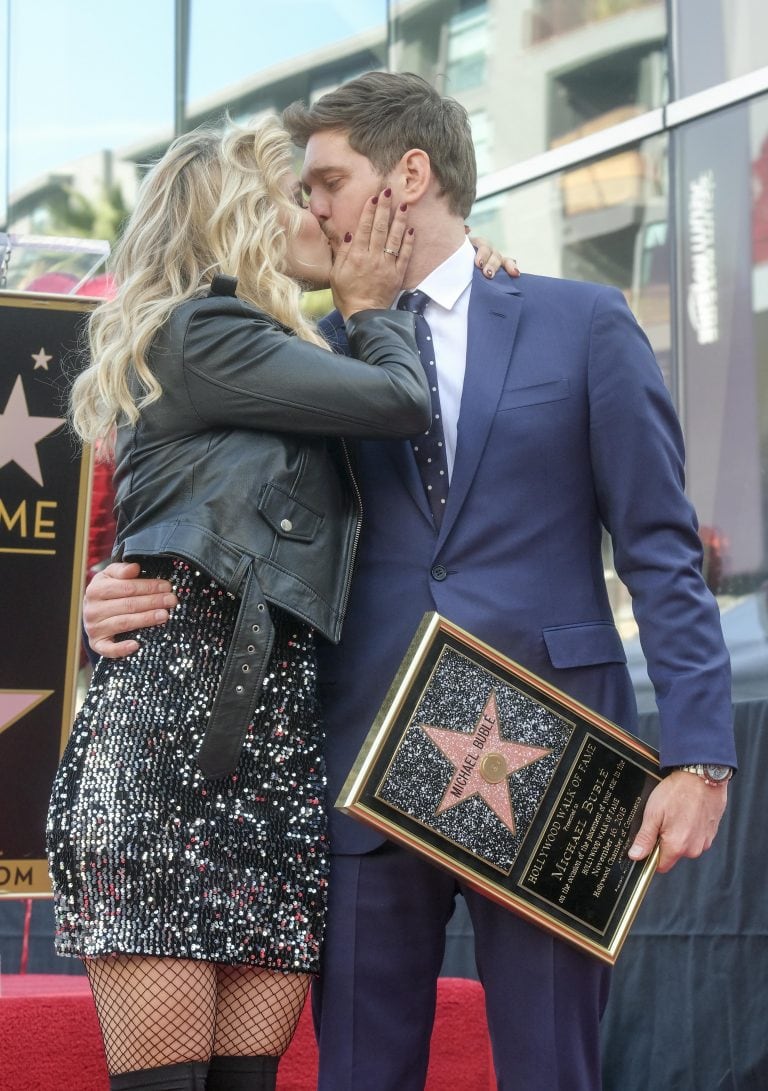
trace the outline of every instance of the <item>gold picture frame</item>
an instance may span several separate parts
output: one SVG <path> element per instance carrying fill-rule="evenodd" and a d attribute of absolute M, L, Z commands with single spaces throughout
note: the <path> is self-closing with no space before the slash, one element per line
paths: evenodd
<path fill-rule="evenodd" d="M 635 737 L 434 612 L 423 619 L 335 805 L 448 870 L 475 889 L 606 962 L 614 964 L 654 872 L 659 850 L 642 862 L 630 861 L 626 853 L 640 823 L 645 801 L 660 778 L 658 754 Z"/>

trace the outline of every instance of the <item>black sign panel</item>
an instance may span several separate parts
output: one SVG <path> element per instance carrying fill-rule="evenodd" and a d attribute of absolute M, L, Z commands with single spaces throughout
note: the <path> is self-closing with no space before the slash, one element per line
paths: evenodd
<path fill-rule="evenodd" d="M 67 382 L 80 364 L 85 321 L 94 304 L 89 300 L 4 292 L 0 294 L 0 610 L 2 653 L 0 660 L 0 895 L 19 897 L 50 893 L 44 851 L 44 826 L 51 784 L 73 717 L 80 652 L 80 603 L 82 595 L 91 456 L 76 443 L 66 421 Z"/>

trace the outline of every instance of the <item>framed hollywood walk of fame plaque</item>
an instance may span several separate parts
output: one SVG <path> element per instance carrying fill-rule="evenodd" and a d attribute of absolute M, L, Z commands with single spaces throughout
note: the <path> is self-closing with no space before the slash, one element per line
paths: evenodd
<path fill-rule="evenodd" d="M 658 849 L 646 861 L 632 862 L 626 853 L 640 824 L 645 802 L 660 778 L 658 755 L 641 741 L 433 612 L 425 615 L 338 800 L 338 807 L 453 872 L 470 886 L 609 963 L 614 963 L 656 867 Z"/>

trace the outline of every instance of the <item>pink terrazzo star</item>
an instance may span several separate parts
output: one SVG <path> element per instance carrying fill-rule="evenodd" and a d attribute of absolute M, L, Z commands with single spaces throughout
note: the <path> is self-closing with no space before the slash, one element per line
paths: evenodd
<path fill-rule="evenodd" d="M 454 773 L 435 813 L 438 815 L 477 794 L 481 797 L 514 835 L 516 824 L 509 788 L 508 777 L 513 773 L 550 754 L 552 750 L 504 740 L 499 732 L 496 693 L 492 690 L 472 734 L 422 724 L 422 730 L 454 766 Z"/>

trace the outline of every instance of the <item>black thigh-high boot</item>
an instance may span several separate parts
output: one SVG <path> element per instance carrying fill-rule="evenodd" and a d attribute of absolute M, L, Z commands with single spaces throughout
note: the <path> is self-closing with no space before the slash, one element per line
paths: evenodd
<path fill-rule="evenodd" d="M 247 1057 L 227 1056 L 213 1056 L 209 1065 L 206 1091 L 275 1091 L 279 1058 L 275 1056 L 260 1055 Z"/>
<path fill-rule="evenodd" d="M 111 1076 L 109 1084 L 110 1091 L 206 1091 L 207 1063 L 195 1062 L 187 1062 L 124 1073 Z"/>

